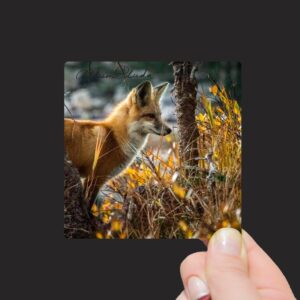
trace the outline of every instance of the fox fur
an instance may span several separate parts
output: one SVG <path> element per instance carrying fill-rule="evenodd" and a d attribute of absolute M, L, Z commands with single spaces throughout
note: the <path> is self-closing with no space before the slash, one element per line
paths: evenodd
<path fill-rule="evenodd" d="M 75 167 L 79 170 L 81 177 L 85 178 L 84 185 L 84 189 L 85 199 L 89 202 L 95 199 L 101 186 L 109 179 L 119 174 L 133 161 L 138 153 L 145 145 L 149 134 L 164 135 L 171 133 L 171 129 L 162 121 L 159 102 L 164 91 L 165 91 L 169 83 L 163 83 L 153 88 L 150 81 L 146 81 L 131 90 L 125 99 L 117 105 L 113 111 L 106 119 L 99 121 L 64 119 L 64 143 L 65 151 Z M 97 152 L 98 156 L 94 157 Z"/>

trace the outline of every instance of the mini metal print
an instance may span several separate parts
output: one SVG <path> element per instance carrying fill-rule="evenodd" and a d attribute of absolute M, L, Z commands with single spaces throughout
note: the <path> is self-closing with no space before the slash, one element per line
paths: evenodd
<path fill-rule="evenodd" d="M 64 235 L 67 239 L 82 238 L 109 239 L 201 239 L 205 244 L 217 229 L 224 227 L 241 228 L 241 159 L 242 143 L 241 63 L 234 61 L 219 61 L 215 62 L 199 61 L 168 61 L 164 62 L 148 61 L 112 61 L 70 62 L 64 64 Z"/>

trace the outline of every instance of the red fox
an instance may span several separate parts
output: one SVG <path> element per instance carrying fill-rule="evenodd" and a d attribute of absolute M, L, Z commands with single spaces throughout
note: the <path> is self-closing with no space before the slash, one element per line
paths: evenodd
<path fill-rule="evenodd" d="M 95 199 L 101 186 L 109 179 L 117 175 L 127 167 L 135 158 L 139 150 L 143 148 L 146 143 L 149 134 L 153 134 L 165 136 L 171 133 L 171 129 L 162 121 L 159 103 L 161 96 L 168 86 L 168 82 L 153 87 L 150 81 L 146 81 L 131 90 L 125 99 L 117 105 L 113 111 L 106 119 L 99 121 L 64 119 L 64 144 L 65 150 L 73 164 L 79 171 L 81 177 L 85 178 L 84 187 L 85 200 L 90 203 Z"/>

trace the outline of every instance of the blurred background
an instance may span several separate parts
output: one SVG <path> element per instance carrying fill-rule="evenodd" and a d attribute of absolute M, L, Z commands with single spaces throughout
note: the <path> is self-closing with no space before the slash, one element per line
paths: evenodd
<path fill-rule="evenodd" d="M 66 62 L 64 68 L 64 113 L 65 117 L 71 117 L 79 119 L 103 119 L 109 114 L 117 103 L 125 98 L 130 89 L 134 87 L 144 80 L 150 80 L 154 86 L 164 81 L 169 81 L 170 85 L 161 102 L 163 117 L 167 122 L 171 124 L 176 122 L 174 100 L 171 94 L 173 79 L 173 69 L 169 62 L 130 61 L 132 62 Z M 198 90 L 197 99 L 200 99 L 199 94 L 204 93 L 213 102 L 215 101 L 214 96 L 209 92 L 209 88 L 216 82 L 221 86 L 224 85 L 231 98 L 237 100 L 241 106 L 241 63 L 232 61 L 220 61 L 218 62 L 199 62 L 198 69 L 196 76 L 198 83 Z"/>

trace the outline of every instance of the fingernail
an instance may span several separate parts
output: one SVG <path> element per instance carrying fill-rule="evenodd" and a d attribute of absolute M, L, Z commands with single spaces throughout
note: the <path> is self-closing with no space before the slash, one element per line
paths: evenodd
<path fill-rule="evenodd" d="M 214 234 L 212 239 L 210 245 L 213 249 L 213 251 L 215 251 L 235 256 L 241 256 L 242 240 L 241 235 L 239 231 L 235 229 L 229 228 L 224 228 L 219 230 Z"/>
<path fill-rule="evenodd" d="M 188 295 L 189 293 L 190 300 L 201 300 L 208 299 L 209 292 L 208 289 L 205 284 L 199 277 L 193 276 L 189 278 L 187 286 L 188 290 Z"/>

